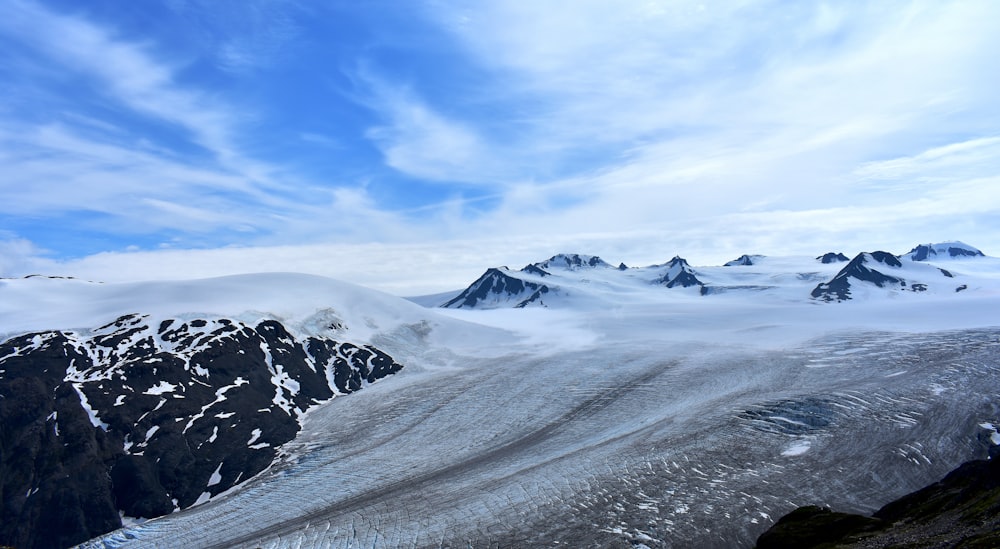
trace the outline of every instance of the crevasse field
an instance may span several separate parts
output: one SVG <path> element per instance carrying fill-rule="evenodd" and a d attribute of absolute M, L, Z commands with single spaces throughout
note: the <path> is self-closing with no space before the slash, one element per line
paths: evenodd
<path fill-rule="evenodd" d="M 326 330 L 333 318 L 346 325 L 340 338 L 377 345 L 406 366 L 400 373 L 309 411 L 303 430 L 268 471 L 196 507 L 155 520 L 141 521 L 84 545 L 90 547 L 748 547 L 777 518 L 799 505 L 821 504 L 864 513 L 936 479 L 964 461 L 983 456 L 1000 420 L 1000 283 L 1000 260 L 989 258 L 948 262 L 963 293 L 939 285 L 921 293 L 858 289 L 858 300 L 825 304 L 808 298 L 818 281 L 829 280 L 842 265 L 822 265 L 810 259 L 771 259 L 761 267 L 699 269 L 709 282 L 760 288 L 703 296 L 693 289 L 652 287 L 644 278 L 606 269 L 565 273 L 549 308 L 477 310 L 433 309 L 352 285 L 304 275 L 268 274 L 183 282 L 97 284 L 73 280 L 31 279 L 2 281 L 2 333 L 94 327 L 127 311 L 165 316 L 205 315 L 246 319 L 275 318 L 303 334 Z"/>

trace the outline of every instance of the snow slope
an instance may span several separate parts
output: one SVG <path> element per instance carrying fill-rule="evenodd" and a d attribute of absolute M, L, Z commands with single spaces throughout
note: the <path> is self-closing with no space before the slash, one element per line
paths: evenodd
<path fill-rule="evenodd" d="M 324 277 L 292 273 L 262 273 L 196 280 L 125 283 L 100 283 L 67 278 L 33 277 L 18 279 L 0 279 L 0 340 L 28 332 L 48 330 L 77 330 L 85 332 L 128 314 L 147 315 L 153 324 L 170 319 L 206 318 L 226 318 L 255 325 L 262 320 L 277 320 L 298 337 L 337 334 L 340 339 L 363 344 L 409 337 L 416 330 L 440 345 L 485 347 L 491 336 L 472 325 L 461 325 L 408 301 L 370 289 Z M 441 322 L 449 326 L 447 330 L 434 330 Z M 410 347 L 401 345 L 403 352 Z"/>

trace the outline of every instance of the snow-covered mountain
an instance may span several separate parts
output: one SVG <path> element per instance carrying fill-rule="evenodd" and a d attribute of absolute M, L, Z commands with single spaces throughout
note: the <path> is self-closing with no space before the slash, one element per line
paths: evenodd
<path fill-rule="evenodd" d="M 148 315 L 129 314 L 85 333 L 53 331 L 26 334 L 0 343 L 0 398 L 18 405 L 2 407 L 0 419 L 4 426 L 0 455 L 4 500 L 1 538 L 17 547 L 67 546 L 121 526 L 121 517 L 153 518 L 203 503 L 261 472 L 274 460 L 280 447 L 295 437 L 305 412 L 339 394 L 348 394 L 401 369 L 402 365 L 374 347 L 344 343 L 324 337 L 295 338 L 276 320 L 264 320 L 254 326 L 227 318 L 168 319 L 153 323 Z M 86 499 L 87 505 L 65 505 Z"/>
<path fill-rule="evenodd" d="M 442 305 L 443 307 L 464 308 L 484 308 L 507 307 L 522 308 L 532 304 L 544 305 L 544 297 L 552 291 L 548 285 L 518 276 L 505 267 L 489 269 L 465 290 Z M 521 272 L 539 277 L 549 276 L 549 273 L 534 265 L 529 265 Z"/>
<path fill-rule="evenodd" d="M 924 292 L 931 291 L 960 292 L 968 289 L 968 285 L 955 281 L 956 277 L 951 271 L 925 263 L 926 256 L 919 260 L 912 259 L 913 253 L 909 254 L 904 261 L 889 252 L 876 251 L 871 253 L 861 253 L 852 260 L 828 282 L 819 284 L 811 293 L 812 297 L 828 302 L 854 299 L 858 295 L 869 298 L 878 289 L 882 295 L 894 295 L 900 292 Z"/>
<path fill-rule="evenodd" d="M 676 255 L 673 259 L 662 267 L 666 269 L 664 273 L 652 282 L 669 288 L 681 288 L 698 287 L 702 293 L 705 293 L 705 284 L 698 277 L 686 260 Z M 662 268 L 657 265 L 656 269 Z"/>
<path fill-rule="evenodd" d="M 402 318 L 421 319 L 421 309 L 388 296 L 315 277 L 296 275 L 259 275 L 190 282 L 110 285 L 41 277 L 0 281 L 0 329 L 8 334 L 0 344 L 0 494 L 0 544 L 21 547 L 64 547 L 120 527 L 123 519 L 150 519 L 201 504 L 266 470 L 283 445 L 295 438 L 308 411 L 338 395 L 347 395 L 401 370 L 403 365 L 367 342 L 376 331 L 397 329 Z"/>
<path fill-rule="evenodd" d="M 678 255 L 667 263 L 631 269 L 623 263 L 617 268 L 595 256 L 576 254 L 560 254 L 544 261 L 533 263 L 518 271 L 505 268 L 491 269 L 456 296 L 437 303 L 444 308 L 488 309 L 535 306 L 573 309 L 601 303 L 615 306 L 634 301 L 665 302 L 687 298 L 678 290 L 693 289 L 707 299 L 744 299 L 836 303 L 853 299 L 927 292 L 933 294 L 995 290 L 1000 267 L 995 258 L 986 258 L 979 250 L 959 242 L 920 245 L 901 257 L 882 251 L 859 254 L 852 260 L 840 252 L 830 252 L 814 257 L 770 257 L 746 254 L 721 266 L 692 266 Z"/>
<path fill-rule="evenodd" d="M 734 260 L 728 262 L 723 265 L 726 266 L 747 266 L 754 265 L 758 261 L 764 258 L 764 256 L 758 255 L 749 255 L 745 254 Z"/>
<path fill-rule="evenodd" d="M 915 247 L 904 256 L 914 261 L 938 260 L 942 259 L 955 258 L 981 257 L 985 255 L 979 250 L 960 241 L 934 244 L 922 244 Z"/>
<path fill-rule="evenodd" d="M 557 254 L 547 260 L 530 265 L 521 270 L 528 271 L 533 271 L 532 267 L 540 269 L 553 269 L 558 268 L 571 270 L 592 267 L 608 268 L 612 266 L 603 261 L 600 257 L 576 254 Z"/>

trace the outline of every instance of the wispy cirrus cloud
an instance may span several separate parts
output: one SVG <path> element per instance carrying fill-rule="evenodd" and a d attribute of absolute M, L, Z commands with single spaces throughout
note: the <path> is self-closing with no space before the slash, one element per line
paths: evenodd
<path fill-rule="evenodd" d="M 149 43 L 131 41 L 79 14 L 56 12 L 41 4 L 19 0 L 5 2 L 0 36 L 15 42 L 35 60 L 32 65 L 78 85 L 50 99 L 52 82 L 29 82 L 25 90 L 38 86 L 38 97 L 10 103 L 0 110 L 3 117 L 0 157 L 6 175 L 0 188 L 11 199 L 0 201 L 0 209 L 9 215 L 51 219 L 50 224 L 76 224 L 87 230 L 140 235 L 160 232 L 178 237 L 215 234 L 215 243 L 238 234 L 263 236 L 290 226 L 299 234 L 306 219 L 312 219 L 314 228 L 321 225 L 316 219 L 321 204 L 332 204 L 336 196 L 246 152 L 242 137 L 253 125 L 253 117 L 210 91 L 184 82 L 182 61 L 158 51 Z M 101 214 L 95 225 L 77 213 Z M 40 109 L 49 99 L 52 110 Z"/>
<path fill-rule="evenodd" d="M 434 15 L 480 63 L 492 67 L 511 84 L 496 92 L 522 96 L 531 126 L 507 147 L 515 164 L 529 158 L 515 153 L 545 148 L 555 155 L 570 155 L 586 149 L 602 162 L 542 183 L 554 193 L 577 195 L 584 201 L 550 216 L 566 221 L 549 227 L 605 226 L 611 232 L 616 221 L 679 230 L 708 216 L 742 211 L 748 203 L 780 213 L 866 205 L 887 206 L 921 197 L 889 195 L 860 173 L 882 161 L 996 136 L 1000 106 L 989 97 L 1000 78 L 983 68 L 995 65 L 990 52 L 1000 45 L 987 2 L 954 4 L 914 1 L 847 6 L 761 1 L 707 7 L 697 2 L 647 3 L 612 7 L 599 2 L 481 3 L 442 4 Z M 965 155 L 947 181 L 954 184 L 994 174 L 1000 160 L 991 150 L 975 156 Z M 965 190 L 975 195 L 988 192 L 980 185 L 968 185 Z"/>

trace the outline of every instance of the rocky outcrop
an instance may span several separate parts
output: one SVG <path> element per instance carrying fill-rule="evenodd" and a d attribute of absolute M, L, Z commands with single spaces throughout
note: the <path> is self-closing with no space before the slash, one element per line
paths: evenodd
<path fill-rule="evenodd" d="M 756 262 L 763 258 L 763 256 L 757 255 L 747 255 L 745 254 L 734 260 L 725 263 L 724 266 L 730 267 L 731 266 L 750 266 L 755 265 Z"/>
<path fill-rule="evenodd" d="M 573 269 L 592 267 L 611 267 L 598 256 L 593 256 L 577 254 L 557 254 L 547 260 L 533 264 L 538 267 L 544 269 L 556 268 Z"/>
<path fill-rule="evenodd" d="M 403 368 L 380 350 L 315 336 L 297 339 L 278 321 L 264 320 L 252 325 L 225 318 L 151 320 L 147 315 L 127 315 L 88 333 L 55 331 L 27 334 L 0 343 L 0 544 L 23 549 L 65 547 L 121 527 L 121 517 L 151 518 L 202 503 L 268 468 L 281 445 L 295 438 L 303 412 L 339 394 L 347 394 Z"/>
<path fill-rule="evenodd" d="M 512 306 L 516 308 L 523 308 L 531 304 L 543 305 L 543 297 L 550 292 L 549 286 L 512 276 L 506 268 L 490 268 L 479 278 L 457 296 L 440 306 L 446 308 L 491 308 Z"/>
<path fill-rule="evenodd" d="M 685 288 L 694 287 L 699 287 L 703 295 L 707 293 L 706 285 L 698 279 L 695 273 L 686 260 L 678 256 L 676 256 L 664 266 L 668 268 L 665 272 L 653 282 L 671 288 L 681 287 Z"/>
<path fill-rule="evenodd" d="M 848 262 L 850 259 L 842 253 L 829 252 L 815 258 L 823 264 L 827 264 L 843 262 Z"/>
<path fill-rule="evenodd" d="M 979 250 L 961 242 L 946 242 L 948 243 L 928 244 L 922 244 L 915 247 L 903 256 L 913 261 L 921 261 L 952 258 L 983 257 L 985 255 Z"/>
<path fill-rule="evenodd" d="M 888 286 L 897 287 L 906 287 L 906 281 L 902 278 L 886 274 L 878 268 L 900 268 L 902 264 L 897 257 L 890 253 L 881 251 L 869 253 L 862 253 L 857 256 L 828 282 L 819 284 L 810 294 L 813 298 L 825 301 L 843 301 L 851 299 L 851 292 L 852 284 L 859 282 L 871 283 L 880 288 Z"/>
<path fill-rule="evenodd" d="M 786 515 L 758 538 L 757 549 L 811 548 L 826 547 L 850 548 L 889 547 L 928 548 L 946 547 L 985 548 L 1000 547 L 1000 452 L 994 446 L 992 459 L 967 462 L 953 471 L 940 481 L 888 504 L 869 517 L 835 512 L 829 509 L 812 506 L 799 508 Z"/>

